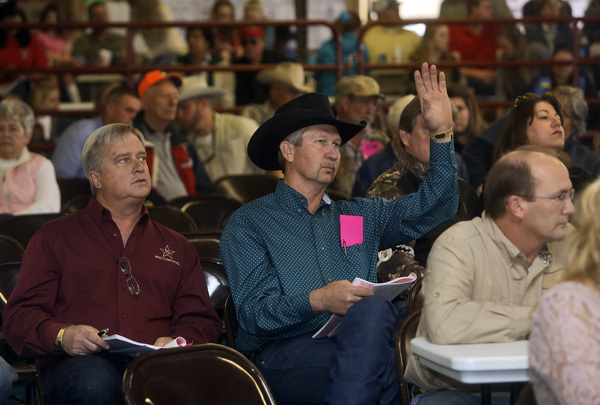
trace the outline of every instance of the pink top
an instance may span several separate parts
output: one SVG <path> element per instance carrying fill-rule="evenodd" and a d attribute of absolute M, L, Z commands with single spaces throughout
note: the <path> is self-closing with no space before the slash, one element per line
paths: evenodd
<path fill-rule="evenodd" d="M 564 282 L 551 289 L 542 299 L 533 315 L 529 340 L 530 381 L 533 385 L 537 403 L 547 405 L 564 404 L 583 405 L 600 404 L 600 385 L 598 381 L 600 374 L 600 291 L 579 282 Z"/>
<path fill-rule="evenodd" d="M 67 48 L 68 42 L 68 38 L 58 37 L 54 37 L 49 35 L 44 32 L 38 32 L 36 36 L 38 38 L 46 52 L 50 52 L 54 54 L 58 54 L 59 55 L 64 53 Z"/>

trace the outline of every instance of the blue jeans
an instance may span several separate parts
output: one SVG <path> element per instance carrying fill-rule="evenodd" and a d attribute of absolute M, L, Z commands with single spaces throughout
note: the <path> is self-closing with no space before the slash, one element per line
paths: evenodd
<path fill-rule="evenodd" d="M 481 405 L 481 397 L 470 394 L 470 393 L 453 390 L 441 390 L 437 391 L 427 392 L 413 398 L 410 405 Z M 492 400 L 492 405 L 510 405 L 510 398 L 497 398 Z"/>
<path fill-rule="evenodd" d="M 123 396 L 122 385 L 123 375 L 128 363 L 132 360 L 131 356 L 104 353 L 79 356 L 67 357 L 54 361 L 42 374 L 44 405 L 59 404 L 75 404 L 98 405 L 123 404 Z"/>
<path fill-rule="evenodd" d="M 275 342 L 266 347 L 256 358 L 257 366 L 266 378 L 278 404 L 400 404 L 400 393 L 395 353 L 395 334 L 399 321 L 398 312 L 390 302 L 382 297 L 370 296 L 360 300 L 349 309 L 338 328 L 336 336 L 330 338 L 312 339 L 312 333 Z"/>
<path fill-rule="evenodd" d="M 10 395 L 12 390 L 12 386 L 13 382 L 17 380 L 18 376 L 16 372 L 12 366 L 7 363 L 4 359 L 0 357 L 0 403 L 4 403 L 8 399 Z"/>

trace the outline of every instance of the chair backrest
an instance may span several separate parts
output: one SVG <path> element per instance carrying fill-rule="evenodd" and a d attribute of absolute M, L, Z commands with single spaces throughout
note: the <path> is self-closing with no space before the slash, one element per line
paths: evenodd
<path fill-rule="evenodd" d="M 229 196 L 217 194 L 208 194 L 206 195 L 203 194 L 199 195 L 191 195 L 176 197 L 168 201 L 167 205 L 175 207 L 181 209 L 188 203 L 194 201 L 209 199 L 215 199 L 230 198 Z"/>
<path fill-rule="evenodd" d="M 89 202 L 93 195 L 89 194 L 81 194 L 73 197 L 67 201 L 62 202 L 62 206 L 61 213 L 72 213 L 78 210 L 83 209 L 87 206 Z"/>
<path fill-rule="evenodd" d="M 24 248 L 18 241 L 13 238 L 9 236 L 0 234 L 0 263 L 13 262 L 18 262 L 22 261 L 25 252 Z"/>
<path fill-rule="evenodd" d="M 20 260 L 13 262 L 8 262 L 0 264 L 0 314 L 2 313 L 7 302 L 7 301 L 15 287 L 17 282 L 20 270 L 21 264 Z M 1 318 L 0 323 L 1 325 Z"/>
<path fill-rule="evenodd" d="M 227 297 L 230 293 L 230 288 L 225 269 L 220 261 L 213 259 L 201 259 L 201 264 L 205 278 L 210 299 L 212 304 L 220 318 L 224 319 L 225 302 Z"/>
<path fill-rule="evenodd" d="M 201 260 L 204 259 L 213 259 L 218 261 L 220 258 L 220 240 L 217 238 L 209 236 L 207 237 L 190 237 L 192 238 L 186 236 L 188 239 L 195 248 Z"/>
<path fill-rule="evenodd" d="M 411 352 L 411 340 L 415 337 L 419 323 L 421 314 L 421 309 L 409 314 L 398 330 L 396 337 L 396 344 L 395 348 L 396 354 L 399 379 L 401 386 L 401 391 L 403 400 L 402 404 L 411 404 L 410 392 L 408 384 L 404 378 L 404 375 Z"/>
<path fill-rule="evenodd" d="M 232 197 L 244 204 L 255 199 L 275 191 L 279 179 L 269 174 L 246 174 L 244 175 L 233 175 L 225 176 L 217 180 L 214 185 L 215 192 L 227 195 Z"/>
<path fill-rule="evenodd" d="M 174 207 L 168 206 L 155 206 L 151 207 L 148 207 L 149 217 L 163 225 L 179 233 L 196 231 L 197 227 L 193 219 L 189 215 Z"/>
<path fill-rule="evenodd" d="M 411 285 L 408 291 L 407 304 L 407 314 L 410 314 L 416 311 L 421 309 L 423 306 L 424 298 L 424 294 L 422 288 L 423 277 L 420 277 Z"/>
<path fill-rule="evenodd" d="M 87 194 L 87 195 L 91 196 L 91 189 L 89 181 L 86 179 L 64 178 L 58 178 L 57 181 L 59 187 L 61 198 L 61 204 L 65 205 L 64 204 L 69 201 L 75 196 Z"/>
<path fill-rule="evenodd" d="M 34 234 L 48 221 L 58 218 L 64 214 L 61 213 L 47 213 L 43 214 L 37 214 L 19 215 L 13 216 L 3 221 L 0 227 L 0 234 L 2 234 L 10 236 L 19 242 L 22 246 L 26 248 L 29 241 Z"/>
<path fill-rule="evenodd" d="M 264 378 L 256 366 L 240 353 L 226 346 L 215 344 L 203 344 L 180 348 L 158 350 L 144 353 L 133 360 L 126 369 L 123 380 L 125 403 L 129 405 L 145 405 L 150 403 L 155 405 L 176 404 L 180 405 L 205 404 L 251 405 L 260 404 L 275 404 L 273 396 Z"/>
<path fill-rule="evenodd" d="M 196 231 L 181 233 L 189 240 L 197 238 L 212 238 L 220 240 L 223 230 L 224 229 L 197 229 Z"/>
<path fill-rule="evenodd" d="M 224 316 L 226 335 L 226 341 L 228 346 L 236 350 L 236 345 L 235 340 L 237 336 L 237 333 L 239 326 L 237 319 L 236 312 L 232 296 L 230 293 L 225 301 Z"/>
<path fill-rule="evenodd" d="M 187 203 L 180 209 L 193 218 L 198 229 L 223 229 L 226 222 L 234 211 L 241 207 L 242 203 L 227 196 L 208 196 Z"/>

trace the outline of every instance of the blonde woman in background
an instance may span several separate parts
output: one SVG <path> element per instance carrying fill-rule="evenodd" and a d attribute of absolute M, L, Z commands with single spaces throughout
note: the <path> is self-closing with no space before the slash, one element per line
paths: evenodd
<path fill-rule="evenodd" d="M 597 179 L 585 189 L 577 200 L 575 218 L 577 229 L 570 252 L 569 265 L 565 271 L 565 281 L 553 288 L 543 297 L 533 315 L 529 340 L 529 358 L 530 368 L 529 375 L 538 404 L 551 405 L 587 405 L 600 403 L 600 386 L 597 381 L 600 376 L 600 274 L 600 216 L 598 210 L 600 206 L 600 179 Z M 560 201 L 548 200 L 548 204 Z"/>

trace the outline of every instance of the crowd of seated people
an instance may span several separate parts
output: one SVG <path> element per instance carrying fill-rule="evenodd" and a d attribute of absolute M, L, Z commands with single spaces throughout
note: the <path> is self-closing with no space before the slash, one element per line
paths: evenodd
<path fill-rule="evenodd" d="M 593 70 L 580 65 L 575 83 L 572 63 L 533 68 L 507 66 L 500 68 L 442 67 L 452 118 L 452 128 L 433 134 L 428 101 L 411 72 L 384 69 L 360 75 L 354 64 L 339 81 L 333 71 L 314 75 L 306 65 L 292 60 L 276 44 L 276 29 L 251 23 L 265 19 L 260 1 L 249 0 L 243 27 L 187 28 L 185 39 L 177 29 L 142 29 L 141 36 L 152 52 L 135 51 L 138 63 L 154 66 L 138 76 L 134 87 L 115 82 L 101 97 L 97 116 L 76 121 L 58 131 L 57 118 L 34 117 L 32 109 L 20 99 L 29 101 L 34 110 L 53 111 L 58 101 L 73 101 L 73 81 L 63 75 L 0 73 L 0 160 L 2 183 L 9 192 L 0 194 L 0 216 L 61 211 L 57 177 L 88 179 L 80 158 L 90 134 L 110 124 L 132 124 L 144 139 L 144 157 L 151 180 L 148 189 L 148 204 L 163 205 L 180 197 L 213 194 L 215 182 L 228 175 L 267 174 L 282 178 L 277 191 L 283 194 L 289 180 L 313 181 L 307 169 L 316 155 L 299 153 L 306 166 L 300 166 L 294 155 L 314 133 L 302 131 L 286 108 L 308 110 L 316 106 L 296 107 L 307 100 L 332 108 L 313 125 L 353 123 L 353 135 L 339 142 L 339 161 L 319 169 L 328 171 L 328 181 L 317 181 L 323 201 L 316 206 L 356 197 L 391 201 L 418 193 L 432 167 L 439 163 L 440 153 L 429 137 L 453 135 L 452 159 L 457 174 L 456 205 L 434 226 L 405 234 L 401 243 L 390 248 L 410 265 L 399 272 L 397 261 L 377 268 L 383 281 L 416 269 L 424 280 L 425 306 L 418 334 L 444 344 L 524 339 L 529 331 L 529 313 L 552 282 L 540 281 L 543 273 L 561 272 L 568 262 L 562 247 L 570 241 L 571 227 L 568 223 L 573 195 L 579 195 L 600 173 L 600 156 L 587 146 L 588 132 L 600 130 L 598 108 L 585 100 L 599 97 Z M 465 0 L 462 24 L 430 24 L 423 39 L 401 27 L 396 0 L 377 0 L 373 7 L 381 21 L 398 22 L 398 26 L 375 27 L 365 39 L 363 56 L 369 63 L 431 63 L 483 61 L 525 61 L 537 58 L 570 63 L 577 54 L 560 24 L 527 25 L 525 34 L 514 25 L 469 23 L 469 19 L 494 19 L 501 1 Z M 126 57 L 124 36 L 96 27 L 78 37 L 65 35 L 60 29 L 0 31 L 0 68 L 57 66 L 124 66 Z M 439 392 L 422 395 L 420 404 L 437 403 L 439 394 L 471 402 L 470 395 L 425 373 L 413 358 L 407 380 L 426 390 Z M 278 163 L 260 164 L 265 158 L 253 143 L 253 134 L 294 127 L 299 139 L 283 140 Z M 513 254 L 513 271 L 534 270 L 525 288 L 533 288 L 527 294 L 502 301 L 502 294 L 514 287 L 508 264 L 497 260 L 493 245 L 500 243 Z M 174 21 L 170 10 L 161 2 L 131 1 L 133 21 Z M 482 260 L 497 264 L 504 272 L 493 288 L 478 284 L 479 270 L 465 265 L 460 271 L 443 275 L 444 269 Z M 346 42 L 356 48 L 357 14 L 342 12 L 337 21 Z M 0 22 L 26 22 L 22 3 L 11 0 L 0 5 Z M 482 328 L 477 318 L 501 314 L 525 299 L 514 321 L 521 322 L 517 331 L 508 322 L 495 319 Z M 536 1 L 527 10 L 551 18 L 566 7 L 555 0 Z M 443 305 L 434 300 L 448 278 L 464 277 L 474 282 L 471 294 L 458 285 L 445 293 Z M 211 12 L 213 21 L 234 21 L 235 11 L 231 1 L 217 0 Z M 106 3 L 91 2 L 86 19 L 93 22 L 109 22 Z M 501 115 L 489 109 L 480 109 L 477 101 L 505 101 L 514 97 L 514 104 Z M 330 39 L 324 45 L 318 63 L 335 64 Z M 246 304 L 242 336 L 257 333 Z M 500 169 L 514 171 L 532 182 L 525 186 L 499 173 Z M 29 48 L 29 57 L 6 66 L 2 54 L 14 56 Z M 240 67 L 240 71 L 190 71 L 192 67 Z M 471 257 L 464 250 L 482 248 L 488 255 Z M 356 62 L 355 54 L 345 48 L 344 62 Z M 228 259 L 234 269 L 242 267 L 231 250 Z M 299 320 L 277 319 L 282 330 Z M 497 187 L 502 181 L 512 191 L 504 197 Z M 33 151 L 49 143 L 53 147 L 42 149 L 48 160 Z M 254 236 L 243 235 L 234 241 L 255 242 Z M 390 86 L 389 77 L 404 80 L 401 86 Z M 315 90 L 330 98 L 313 100 Z M 294 193 L 287 188 L 282 207 Z M 253 347 L 251 355 L 257 357 L 264 348 Z M 402 38 L 392 47 L 388 41 L 391 36 Z M 443 307 L 453 300 L 462 302 L 454 308 Z M 440 322 L 446 325 L 444 334 L 435 329 Z M 59 12 L 51 6 L 43 15 L 55 13 L 57 18 Z M 345 254 L 352 255 L 354 246 L 344 246 Z M 237 215 L 237 227 L 249 226 Z M 279 341 L 275 334 L 260 342 Z M 333 313 L 331 306 L 312 306 Z M 538 371 L 538 383 L 549 377 Z M 171 67 L 166 71 L 156 70 L 156 65 Z M 452 321 L 464 306 L 468 311 Z M 502 196 L 503 207 L 492 204 Z M 295 190 L 307 197 L 305 187 Z M 469 325 L 466 314 L 477 320 Z M 491 295 L 486 305 L 479 301 Z M 233 112 L 220 109 L 237 107 Z"/>

